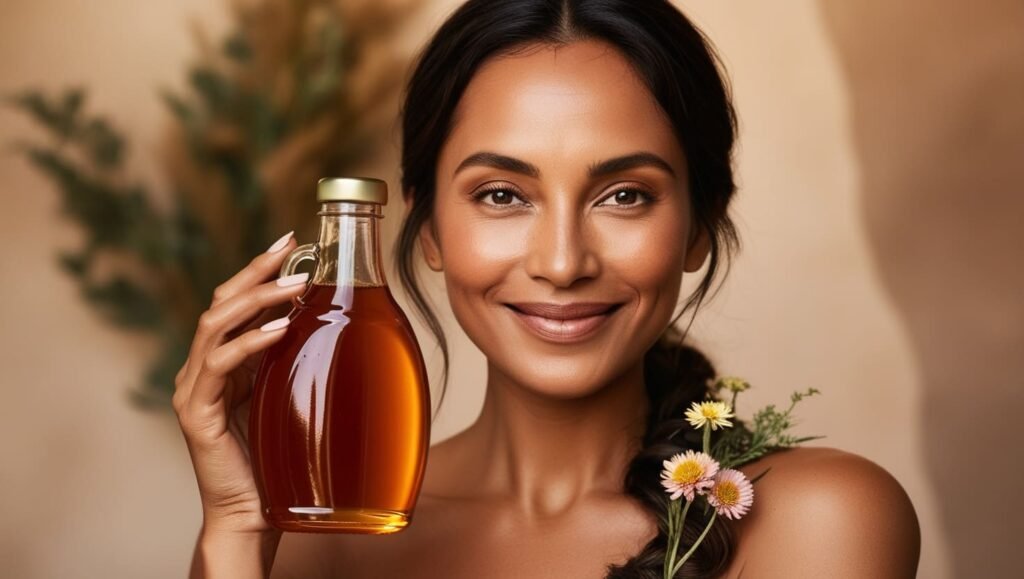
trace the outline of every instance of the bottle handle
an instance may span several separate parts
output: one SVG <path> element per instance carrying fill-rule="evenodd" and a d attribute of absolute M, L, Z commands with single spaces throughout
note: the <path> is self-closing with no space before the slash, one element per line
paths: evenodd
<path fill-rule="evenodd" d="M 285 277 L 294 274 L 299 263 L 306 260 L 311 260 L 315 262 L 318 260 L 319 249 L 318 244 L 314 243 L 300 245 L 287 256 L 280 269 L 280 277 Z M 303 303 L 300 296 L 296 296 L 292 300 L 294 307 L 299 307 Z M 307 286 L 311 283 L 307 281 Z"/>

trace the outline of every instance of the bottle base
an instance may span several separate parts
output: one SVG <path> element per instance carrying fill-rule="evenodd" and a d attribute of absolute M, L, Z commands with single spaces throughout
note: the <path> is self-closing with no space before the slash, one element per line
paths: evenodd
<path fill-rule="evenodd" d="M 293 532 L 329 533 L 386 534 L 394 533 L 402 530 L 410 523 L 409 514 L 398 511 L 362 508 L 338 509 L 327 507 L 292 507 L 285 510 L 276 509 L 263 512 L 267 521 L 280 530 Z"/>

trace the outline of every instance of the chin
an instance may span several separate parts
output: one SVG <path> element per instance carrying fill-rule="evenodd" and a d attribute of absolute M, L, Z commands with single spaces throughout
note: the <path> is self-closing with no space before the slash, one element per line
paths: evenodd
<path fill-rule="evenodd" d="M 578 359 L 565 357 L 551 360 L 535 359 L 526 367 L 513 367 L 503 371 L 512 381 L 535 395 L 566 400 L 587 397 L 599 391 L 613 380 L 615 374 L 600 364 L 584 364 Z"/>

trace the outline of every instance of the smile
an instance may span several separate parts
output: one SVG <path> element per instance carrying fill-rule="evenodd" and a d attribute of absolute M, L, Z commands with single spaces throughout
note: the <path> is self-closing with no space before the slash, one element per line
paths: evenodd
<path fill-rule="evenodd" d="M 564 319 L 558 319 L 527 313 L 509 304 L 505 304 L 514 317 L 522 323 L 524 327 L 540 338 L 546 341 L 560 343 L 568 343 L 581 341 L 590 337 L 603 327 L 615 312 L 619 310 L 622 304 L 614 304 L 601 313 Z"/>

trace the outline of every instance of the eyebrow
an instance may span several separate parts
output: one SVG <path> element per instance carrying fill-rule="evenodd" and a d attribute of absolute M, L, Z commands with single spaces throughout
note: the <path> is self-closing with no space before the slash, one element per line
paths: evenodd
<path fill-rule="evenodd" d="M 588 169 L 588 177 L 593 178 L 605 176 L 618 172 L 640 167 L 651 166 L 662 170 L 675 177 L 676 173 L 668 162 L 656 154 L 643 151 L 606 160 L 592 164 Z M 482 151 L 473 154 L 464 159 L 455 170 L 454 175 L 469 167 L 476 166 L 490 167 L 521 174 L 538 179 L 541 173 L 538 167 L 528 162 L 508 156 L 492 152 Z"/>

